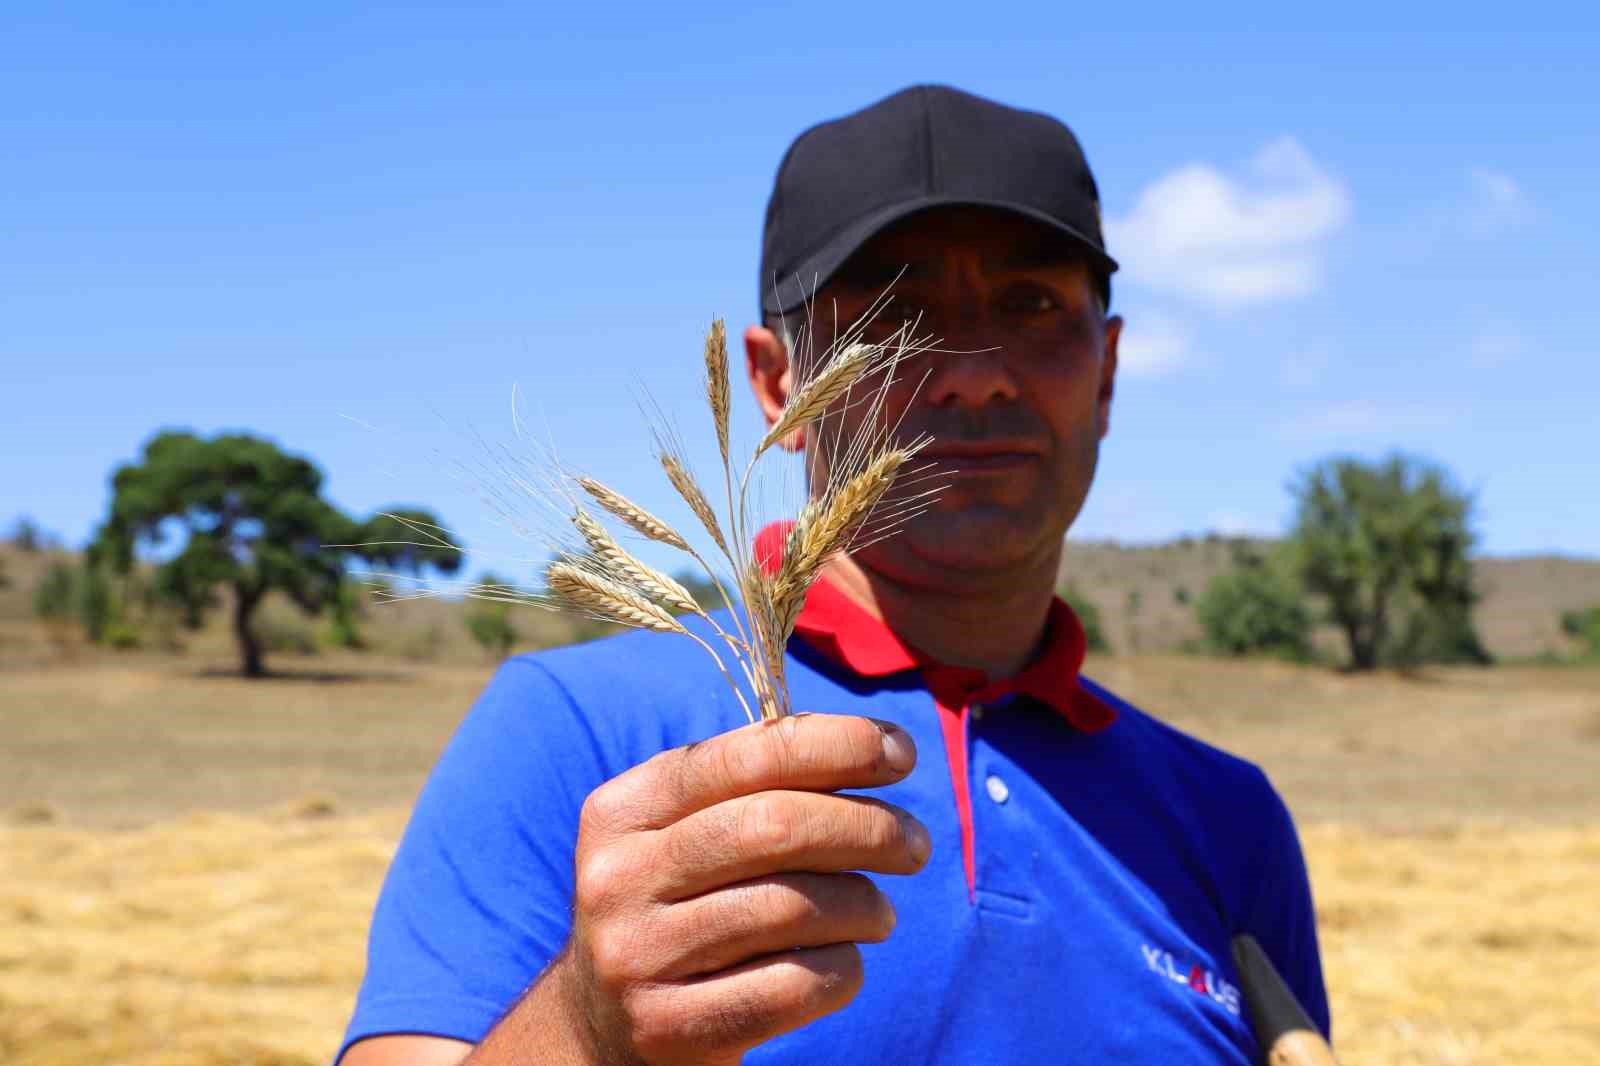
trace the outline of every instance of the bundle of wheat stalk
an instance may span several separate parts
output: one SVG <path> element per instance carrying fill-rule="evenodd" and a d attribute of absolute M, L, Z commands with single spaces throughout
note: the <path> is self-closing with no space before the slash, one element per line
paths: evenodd
<path fill-rule="evenodd" d="M 715 552 L 703 551 L 672 525 L 595 478 L 570 472 L 550 452 L 537 461 L 494 448 L 488 470 L 462 469 L 489 506 L 523 538 L 545 542 L 553 553 L 541 591 L 481 580 L 460 590 L 472 598 L 577 611 L 602 621 L 689 637 L 712 656 L 749 720 L 779 718 L 791 712 L 784 671 L 784 651 L 808 591 L 830 556 L 892 535 L 932 503 L 939 490 L 931 464 L 913 465 L 927 438 L 900 439 L 900 424 L 889 413 L 890 389 L 900 383 L 901 364 L 934 347 L 907 323 L 879 342 L 865 336 L 887 293 L 860 320 L 836 333 L 836 340 L 820 353 L 813 352 L 808 329 L 791 339 L 794 382 L 784 407 L 738 474 L 731 451 L 729 362 L 724 322 L 713 321 L 704 344 L 704 390 L 720 456 L 725 513 L 721 514 L 690 468 L 680 441 L 657 411 L 654 455 L 668 482 L 698 521 Z M 753 491 L 762 477 L 764 458 L 790 448 L 805 435 L 803 503 L 787 535 L 781 559 L 770 574 L 756 557 Z M 630 552 L 604 523 L 609 519 L 637 536 L 684 553 L 706 577 L 727 612 L 707 610 L 682 583 Z M 447 546 L 439 531 L 395 514 L 427 547 Z M 523 519 L 530 501 L 545 517 L 530 524 Z M 442 594 L 443 586 L 404 593 L 404 598 Z M 693 616 L 705 624 L 692 627 L 681 616 Z M 724 562 L 732 577 L 718 572 Z"/>
<path fill-rule="evenodd" d="M 569 516 L 577 541 L 560 549 L 545 571 L 546 595 L 530 597 L 503 586 L 477 587 L 470 594 L 574 609 L 609 622 L 690 637 L 713 657 L 750 720 L 778 718 L 791 712 L 784 671 L 784 651 L 807 592 L 833 554 L 888 535 L 929 505 L 938 488 L 928 486 L 931 469 L 910 465 L 927 440 L 896 441 L 896 427 L 885 418 L 885 401 L 900 363 L 928 346 L 912 339 L 909 325 L 882 343 L 866 343 L 857 326 L 815 359 L 801 344 L 796 353 L 796 382 L 781 413 L 737 475 L 730 447 L 730 386 L 725 326 L 714 320 L 704 343 L 705 392 L 722 466 L 726 511 L 721 515 L 692 473 L 675 436 L 658 428 L 656 458 L 669 483 L 697 519 L 733 578 L 728 581 L 686 535 L 593 477 L 568 475 L 577 490 Z M 781 560 L 770 574 L 755 556 L 751 493 L 763 456 L 803 432 L 816 444 L 807 451 L 806 500 L 788 534 Z M 681 583 L 627 550 L 602 522 L 602 514 L 642 537 L 685 553 L 703 571 L 728 611 L 707 611 Z M 678 616 L 694 615 L 706 624 L 696 633 Z"/>

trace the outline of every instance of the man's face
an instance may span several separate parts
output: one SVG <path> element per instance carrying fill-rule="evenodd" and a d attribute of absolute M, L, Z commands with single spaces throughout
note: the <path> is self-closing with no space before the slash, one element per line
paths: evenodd
<path fill-rule="evenodd" d="M 916 333 L 938 338 L 937 350 L 901 364 L 882 414 L 904 441 L 925 434 L 933 440 L 919 458 L 937 464 L 943 489 L 934 505 L 899 533 L 855 554 L 865 566 L 912 579 L 931 570 L 984 572 L 1026 568 L 1056 559 L 1062 537 L 1082 507 L 1095 471 L 1100 440 L 1107 431 L 1120 321 L 1105 318 L 1089 271 L 1049 230 L 1017 215 L 976 208 L 945 208 L 919 213 L 886 231 L 861 248 L 820 292 L 814 306 L 817 350 L 831 340 L 832 323 L 852 323 L 892 284 L 893 304 L 880 313 L 867 339 L 883 339 L 905 320 L 919 319 Z M 844 440 L 863 415 L 862 405 L 841 414 Z M 836 427 L 827 426 L 812 440 L 833 438 Z"/>

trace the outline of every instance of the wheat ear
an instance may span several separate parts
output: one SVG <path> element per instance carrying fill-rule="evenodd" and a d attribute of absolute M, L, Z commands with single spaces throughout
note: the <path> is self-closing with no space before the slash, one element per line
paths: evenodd
<path fill-rule="evenodd" d="M 878 352 L 875 346 L 858 344 L 846 349 L 838 355 L 814 378 L 792 394 L 779 417 L 756 449 L 752 464 L 770 447 L 796 430 L 808 425 L 821 415 L 837 399 L 850 389 L 870 368 Z"/>
<path fill-rule="evenodd" d="M 618 493 L 590 477 L 581 476 L 576 479 L 580 486 L 604 509 L 647 538 L 687 551 L 690 546 L 677 532 L 665 523 Z"/>
<path fill-rule="evenodd" d="M 906 449 L 891 449 L 873 458 L 866 467 L 824 498 L 818 506 L 805 508 L 790 535 L 785 555 L 773 588 L 774 611 L 778 618 L 792 624 L 806 593 L 826 559 L 834 553 L 847 547 L 891 486 L 897 473 L 912 454 Z"/>
<path fill-rule="evenodd" d="M 593 516 L 580 509 L 575 512 L 572 520 L 593 554 L 607 572 L 670 609 L 701 614 L 703 610 L 686 589 L 670 576 L 646 564 L 625 550 Z"/>
<path fill-rule="evenodd" d="M 706 389 L 708 401 L 712 414 L 721 457 L 725 468 L 730 462 L 729 426 L 730 406 L 730 389 L 725 322 L 721 319 L 714 319 L 705 341 Z"/>
<path fill-rule="evenodd" d="M 712 645 L 688 629 L 658 605 L 620 583 L 590 569 L 589 565 L 599 565 L 599 559 L 581 562 L 557 560 L 546 569 L 546 585 L 556 600 L 607 621 L 654 631 L 675 633 L 690 638 L 709 654 L 726 680 L 748 720 L 755 721 L 756 717 L 739 686 Z M 747 668 L 745 676 L 755 683 Z"/>
<path fill-rule="evenodd" d="M 670 482 L 700 521 L 721 550 L 732 561 L 733 557 L 711 504 L 682 462 L 670 452 L 664 451 L 659 455 L 660 462 Z"/>
<path fill-rule="evenodd" d="M 685 627 L 663 608 L 616 581 L 569 562 L 559 561 L 550 564 L 546 572 L 546 582 L 551 591 L 569 603 L 598 617 L 634 627 L 688 635 Z"/>

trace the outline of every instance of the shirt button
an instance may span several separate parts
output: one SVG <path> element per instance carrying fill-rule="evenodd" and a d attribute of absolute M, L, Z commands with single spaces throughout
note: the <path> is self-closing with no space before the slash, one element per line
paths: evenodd
<path fill-rule="evenodd" d="M 1003 780 L 997 776 L 990 774 L 986 780 L 986 789 L 991 800 L 998 804 L 1003 804 L 1009 799 L 1009 789 Z"/>
<path fill-rule="evenodd" d="M 979 703 L 971 704 L 970 711 L 971 717 L 975 720 L 981 720 L 985 712 L 985 708 L 983 704 Z"/>

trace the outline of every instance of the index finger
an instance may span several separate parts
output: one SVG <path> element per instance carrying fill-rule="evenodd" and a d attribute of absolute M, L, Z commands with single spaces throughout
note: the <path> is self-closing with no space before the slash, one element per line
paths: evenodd
<path fill-rule="evenodd" d="M 916 751 L 912 737 L 893 723 L 857 716 L 803 714 L 751 724 L 697 743 L 663 752 L 618 776 L 591 797 L 599 809 L 594 811 L 609 828 L 618 831 L 660 829 L 698 811 L 745 794 L 773 789 L 822 791 L 877 787 L 903 779 L 915 765 Z"/>

